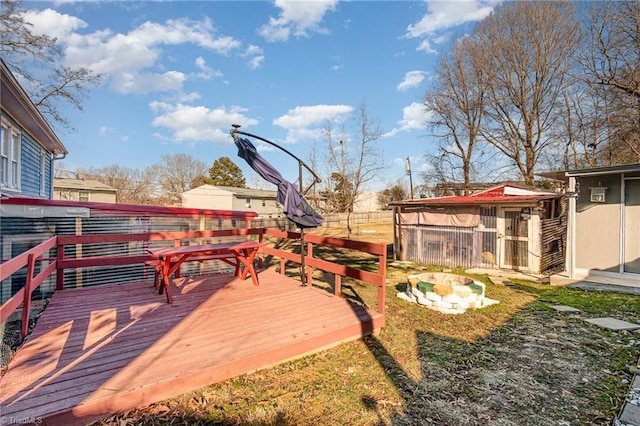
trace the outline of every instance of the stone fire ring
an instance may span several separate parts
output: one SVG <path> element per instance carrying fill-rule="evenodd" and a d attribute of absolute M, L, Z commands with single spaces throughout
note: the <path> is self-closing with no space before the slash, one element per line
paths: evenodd
<path fill-rule="evenodd" d="M 469 308 L 481 308 L 499 303 L 499 301 L 485 297 L 485 284 L 466 276 L 448 273 L 434 273 L 424 273 L 408 276 L 406 291 L 397 293 L 398 297 L 403 299 L 443 313 L 456 314 L 464 313 Z"/>

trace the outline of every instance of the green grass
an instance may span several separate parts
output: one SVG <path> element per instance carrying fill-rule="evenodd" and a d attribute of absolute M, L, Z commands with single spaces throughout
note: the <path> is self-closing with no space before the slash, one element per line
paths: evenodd
<path fill-rule="evenodd" d="M 397 298 L 395 293 L 406 290 L 406 276 L 439 268 L 404 268 L 389 266 L 387 272 L 386 325 L 379 335 L 344 344 L 323 352 L 191 392 L 179 397 L 113 417 L 98 424 L 124 424 L 317 425 L 402 425 L 419 424 L 454 425 L 477 424 L 532 425 L 589 425 L 610 424 L 623 403 L 631 378 L 627 368 L 638 361 L 640 334 L 607 331 L 586 323 L 584 319 L 599 316 L 608 316 L 640 323 L 640 297 L 614 293 L 591 292 L 517 280 L 513 286 L 497 286 L 480 274 L 471 277 L 485 283 L 487 297 L 499 300 L 499 304 L 458 315 L 442 314 Z M 378 290 L 372 286 L 345 279 L 343 285 L 350 298 L 375 307 Z M 579 314 L 558 313 L 547 305 L 568 304 L 581 310 Z"/>

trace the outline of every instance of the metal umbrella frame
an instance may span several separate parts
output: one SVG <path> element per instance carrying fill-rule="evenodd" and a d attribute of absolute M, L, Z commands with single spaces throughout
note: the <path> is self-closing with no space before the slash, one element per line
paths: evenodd
<path fill-rule="evenodd" d="M 321 182 L 321 180 L 315 172 L 301 159 L 291 152 L 277 144 L 265 138 L 239 130 L 241 126 L 237 124 L 233 124 L 230 133 L 236 144 L 240 147 L 238 135 L 242 135 L 257 139 L 274 147 L 279 149 L 287 154 L 298 162 L 298 172 L 299 194 L 304 202 L 304 195 L 316 184 Z M 290 221 L 291 221 L 297 224 L 300 230 L 300 242 L 301 268 L 300 272 L 302 285 L 306 286 L 305 246 L 304 239 L 304 226 L 300 226 L 297 222 L 288 217 Z M 312 175 L 312 181 L 306 189 L 303 186 L 303 167 Z M 284 178 L 283 181 L 290 185 Z M 310 227 L 314 226 L 306 226 Z"/>

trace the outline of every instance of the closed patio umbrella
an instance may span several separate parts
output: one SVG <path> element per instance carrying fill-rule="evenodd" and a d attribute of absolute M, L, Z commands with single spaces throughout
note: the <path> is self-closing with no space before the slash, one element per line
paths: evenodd
<path fill-rule="evenodd" d="M 276 200 L 283 206 L 283 210 L 289 220 L 295 224 L 300 230 L 300 242 L 301 268 L 300 272 L 302 285 L 306 285 L 306 280 L 304 232 L 304 228 L 313 228 L 322 224 L 325 220 L 307 203 L 302 194 L 302 165 L 313 175 L 313 181 L 311 185 L 320 182 L 320 178 L 299 158 L 284 148 L 266 139 L 252 134 L 239 131 L 240 126 L 233 124 L 230 132 L 238 149 L 238 156 L 244 159 L 261 177 L 277 186 L 277 193 Z M 259 139 L 283 151 L 298 161 L 300 191 L 291 183 L 284 179 L 278 170 L 263 158 L 252 143 L 248 139 L 237 136 L 240 134 Z"/>
<path fill-rule="evenodd" d="M 293 184 L 284 179 L 278 170 L 276 169 L 260 155 L 255 147 L 247 138 L 235 137 L 234 141 L 238 149 L 238 156 L 244 159 L 249 165 L 254 170 L 263 178 L 271 183 L 277 185 L 277 193 L 276 200 L 283 206 L 283 210 L 289 220 L 297 225 L 299 229 L 310 228 L 314 228 L 322 224 L 324 220 L 308 203 Z"/>

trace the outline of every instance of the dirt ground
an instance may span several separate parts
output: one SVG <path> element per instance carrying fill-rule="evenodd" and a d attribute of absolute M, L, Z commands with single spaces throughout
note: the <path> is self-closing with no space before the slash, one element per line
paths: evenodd
<path fill-rule="evenodd" d="M 354 240 L 391 244 L 393 243 L 393 225 L 390 221 L 383 223 L 357 224 L 352 225 L 351 234 L 350 238 Z M 309 233 L 318 234 L 328 236 L 343 238 L 347 238 L 347 231 L 345 227 L 339 227 L 335 228 L 319 228 L 306 231 Z"/>

